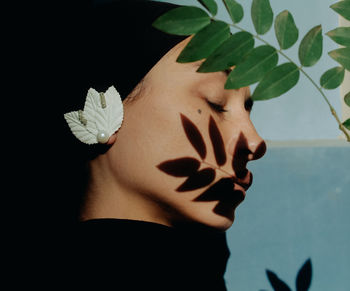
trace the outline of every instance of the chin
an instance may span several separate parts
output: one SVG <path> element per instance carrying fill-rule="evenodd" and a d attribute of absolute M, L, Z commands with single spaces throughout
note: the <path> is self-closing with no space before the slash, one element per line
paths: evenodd
<path fill-rule="evenodd" d="M 233 214 L 230 218 L 218 215 L 215 217 L 209 220 L 209 218 L 205 223 L 205 225 L 210 228 L 214 229 L 218 231 L 223 232 L 227 231 L 233 224 L 235 216 L 234 217 L 234 212 Z"/>
<path fill-rule="evenodd" d="M 215 231 L 224 232 L 229 229 L 232 225 L 234 221 L 235 217 L 235 207 L 233 206 L 223 205 L 218 202 L 211 202 L 204 205 L 198 206 L 193 210 L 188 218 L 193 224 L 199 225 L 202 227 L 215 230 Z"/>

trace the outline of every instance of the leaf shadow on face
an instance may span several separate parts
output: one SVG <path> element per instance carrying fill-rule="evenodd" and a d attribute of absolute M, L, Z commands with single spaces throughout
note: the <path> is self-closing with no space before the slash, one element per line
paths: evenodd
<path fill-rule="evenodd" d="M 261 141 L 254 151 L 254 152 L 251 151 L 246 137 L 241 131 L 236 143 L 232 161 L 232 168 L 237 178 L 241 179 L 246 177 L 248 170 L 246 167 L 247 163 L 251 160 L 256 160 L 262 157 L 265 153 L 267 149 L 265 141 Z M 249 158 L 250 155 L 253 158 Z"/>
<path fill-rule="evenodd" d="M 176 189 L 176 191 L 181 192 L 191 191 L 194 190 L 202 188 L 210 184 L 214 181 L 216 174 L 215 170 L 211 168 L 205 168 L 188 176 L 188 179 Z"/>
<path fill-rule="evenodd" d="M 193 147 L 204 161 L 207 154 L 207 148 L 204 141 L 203 137 L 201 133 L 195 124 L 188 118 L 184 114 L 180 114 L 183 127 L 187 137 L 189 141 Z M 212 116 L 210 116 L 209 123 L 208 127 L 209 135 L 213 149 L 214 155 L 218 166 L 221 166 L 225 164 L 227 159 L 225 147 L 223 139 L 216 122 Z"/>
<path fill-rule="evenodd" d="M 246 166 L 248 162 L 248 156 L 251 152 L 248 148 L 248 143 L 246 138 L 242 132 L 241 132 L 237 140 L 234 153 L 233 154 L 232 164 L 232 168 L 237 178 L 244 178 L 247 174 L 248 170 L 247 170 Z"/>
<path fill-rule="evenodd" d="M 207 153 L 206 148 L 206 146 L 202 135 L 196 125 L 188 118 L 183 114 L 180 113 L 180 115 L 183 127 L 187 137 L 190 142 L 202 159 L 205 159 Z"/>
<path fill-rule="evenodd" d="M 216 161 L 219 167 L 226 163 L 226 154 L 224 142 L 221 134 L 215 121 L 212 116 L 210 116 L 209 127 L 209 134 L 213 148 Z"/>
<path fill-rule="evenodd" d="M 182 125 L 188 140 L 202 160 L 191 157 L 182 157 L 165 161 L 156 166 L 158 169 L 173 177 L 188 177 L 180 186 L 176 188 L 176 192 L 183 192 L 196 190 L 210 185 L 215 179 L 217 170 L 226 163 L 227 158 L 224 141 L 217 125 L 213 117 L 209 117 L 208 131 L 218 168 L 214 166 L 199 170 L 200 166 L 207 154 L 207 148 L 203 136 L 196 125 L 185 115 L 180 113 Z M 252 154 L 248 147 L 248 143 L 246 138 L 241 131 L 237 140 L 235 150 L 233 154 L 231 165 L 234 172 L 231 177 L 222 178 L 203 192 L 196 198 L 193 201 L 203 202 L 216 201 L 220 202 L 214 207 L 214 212 L 220 215 L 227 216 L 228 212 L 232 215 L 232 209 L 236 208 L 245 198 L 244 192 L 235 188 L 234 175 L 239 179 L 243 178 L 247 181 L 250 181 L 246 189 L 251 185 L 253 176 L 247 169 L 248 155 Z M 266 150 L 266 146 L 263 141 L 257 148 L 258 156 L 262 156 Z"/>
<path fill-rule="evenodd" d="M 182 158 L 170 160 L 163 162 L 156 167 L 167 174 L 175 177 L 187 177 L 197 172 L 197 171 L 200 166 L 200 161 L 194 158 L 189 157 L 186 157 Z"/>
<path fill-rule="evenodd" d="M 192 201 L 219 201 L 219 203 L 214 207 L 213 211 L 217 214 L 223 216 L 227 216 L 228 210 L 231 210 L 237 207 L 245 198 L 244 193 L 240 190 L 234 190 L 234 182 L 232 178 L 222 178 L 211 186 L 196 198 Z"/>
<path fill-rule="evenodd" d="M 175 190 L 179 192 L 184 192 L 193 190 L 198 189 L 204 187 L 208 185 L 215 179 L 216 173 L 214 169 L 210 168 L 206 168 L 198 171 L 200 165 L 200 161 L 194 158 L 190 157 L 185 157 L 177 159 L 169 160 L 163 162 L 156 167 L 171 176 L 178 177 L 189 177 Z"/>
<path fill-rule="evenodd" d="M 198 170 L 200 166 L 201 161 L 191 157 L 181 157 L 183 158 L 168 160 L 163 162 L 156 167 L 171 176 L 180 177 L 188 177 L 175 191 L 182 192 L 191 191 L 205 187 L 212 183 L 216 176 L 216 171 L 214 168 L 208 167 L 204 169 Z M 202 134 L 196 125 L 186 116 L 180 113 L 181 122 L 187 138 L 202 160 L 204 160 L 207 154 L 207 148 Z M 209 133 L 213 148 L 216 160 L 219 166 L 226 162 L 226 154 L 223 139 L 215 121 L 210 115 L 209 126 Z"/>

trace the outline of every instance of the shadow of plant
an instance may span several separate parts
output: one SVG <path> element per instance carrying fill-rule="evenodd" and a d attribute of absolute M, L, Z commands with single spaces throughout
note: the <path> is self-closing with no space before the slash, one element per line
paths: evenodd
<path fill-rule="evenodd" d="M 179 177 L 188 177 L 186 181 L 177 188 L 176 191 L 181 192 L 190 191 L 204 187 L 212 183 L 216 176 L 216 170 L 219 170 L 221 166 L 225 164 L 227 159 L 225 148 L 222 136 L 213 117 L 210 116 L 208 129 L 217 165 L 217 167 L 213 166 L 198 170 L 202 162 L 205 163 L 205 159 L 207 155 L 207 148 L 202 135 L 196 125 L 184 115 L 180 113 L 181 121 L 187 138 L 193 147 L 200 156 L 201 160 L 191 157 L 184 157 L 163 162 L 157 166 L 160 170 L 172 176 Z M 227 173 L 231 177 L 233 176 Z"/>
<path fill-rule="evenodd" d="M 220 168 L 227 162 L 227 157 L 223 138 L 213 117 L 209 118 L 208 130 L 216 162 L 216 165 L 211 165 L 205 161 L 207 154 L 207 146 L 204 141 L 202 134 L 194 123 L 183 114 L 180 113 L 181 122 L 187 138 L 192 146 L 199 155 L 200 159 L 192 157 L 183 157 L 165 161 L 156 166 L 159 169 L 169 175 L 176 177 L 188 177 L 180 186 L 176 188 L 176 192 L 184 192 L 202 188 L 211 184 L 215 179 L 218 170 L 225 173 L 225 177 L 216 182 L 198 197 L 193 201 L 213 201 L 230 202 L 231 207 L 236 206 L 245 199 L 243 191 L 234 190 L 234 182 L 244 178 L 250 180 L 249 184 L 245 186 L 246 190 L 251 185 L 252 175 L 246 168 L 249 153 L 247 140 L 244 135 L 240 132 L 231 164 L 233 172 L 236 177 Z M 223 203 L 218 205 L 215 210 L 217 213 L 222 214 L 226 208 Z M 265 143 L 261 143 L 257 150 L 262 155 L 266 149 Z M 202 163 L 209 167 L 199 170 Z"/>
<path fill-rule="evenodd" d="M 305 262 L 298 272 L 295 283 L 296 287 L 296 291 L 305 291 L 309 290 L 311 284 L 312 276 L 312 267 L 311 260 L 309 257 L 309 259 L 305 261 Z M 269 270 L 265 270 L 270 283 L 274 290 L 275 291 L 291 291 L 291 288 L 284 282 L 273 272 Z M 259 290 L 262 291 L 267 291 L 265 290 Z"/>

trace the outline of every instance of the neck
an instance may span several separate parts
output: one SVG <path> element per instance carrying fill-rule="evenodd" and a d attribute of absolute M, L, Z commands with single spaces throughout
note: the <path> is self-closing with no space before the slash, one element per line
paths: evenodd
<path fill-rule="evenodd" d="M 169 210 L 158 201 L 153 200 L 145 193 L 141 193 L 128 185 L 124 185 L 113 176 L 111 171 L 108 166 L 108 159 L 105 154 L 90 162 L 90 180 L 80 216 L 80 220 L 84 221 L 86 220 L 104 218 L 113 218 L 139 220 L 153 222 L 169 226 L 173 226 L 169 216 Z"/>

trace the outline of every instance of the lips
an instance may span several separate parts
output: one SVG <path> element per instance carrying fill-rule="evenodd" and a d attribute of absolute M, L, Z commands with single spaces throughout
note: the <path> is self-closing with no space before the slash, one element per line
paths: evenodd
<path fill-rule="evenodd" d="M 199 196 L 194 199 L 194 201 L 219 201 L 224 203 L 228 203 L 236 206 L 244 200 L 245 196 L 245 191 L 249 188 L 252 183 L 252 175 L 249 171 L 244 179 L 234 178 L 236 177 L 223 178 L 218 181 L 212 185 L 205 191 Z"/>
<path fill-rule="evenodd" d="M 252 184 L 253 180 L 253 174 L 249 171 L 247 171 L 247 173 L 243 179 L 238 178 L 234 177 L 232 178 L 234 183 L 240 186 L 246 191 L 247 191 Z"/>

